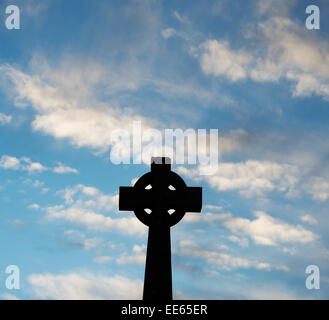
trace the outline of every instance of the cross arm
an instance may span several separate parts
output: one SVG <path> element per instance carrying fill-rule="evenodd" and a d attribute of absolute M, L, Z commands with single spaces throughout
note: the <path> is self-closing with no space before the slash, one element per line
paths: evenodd
<path fill-rule="evenodd" d="M 182 210 L 186 212 L 200 212 L 202 207 L 202 188 L 198 187 L 187 187 L 183 189 L 178 191 L 168 192 L 167 197 L 167 207 L 172 208 L 178 209 Z M 150 196 L 147 190 L 142 190 L 145 192 L 139 192 L 133 187 L 120 187 L 119 194 L 119 211 L 133 211 L 140 208 L 147 208 L 150 204 Z"/>
<path fill-rule="evenodd" d="M 133 211 L 139 208 L 146 208 L 149 201 L 148 198 L 149 196 L 146 189 L 145 192 L 139 192 L 133 187 L 120 187 L 119 192 L 119 210 L 122 211 Z"/>
<path fill-rule="evenodd" d="M 168 206 L 176 209 L 180 209 L 186 212 L 200 212 L 202 208 L 202 188 L 200 187 L 187 187 L 182 190 L 174 192 L 170 192 L 168 196 Z"/>

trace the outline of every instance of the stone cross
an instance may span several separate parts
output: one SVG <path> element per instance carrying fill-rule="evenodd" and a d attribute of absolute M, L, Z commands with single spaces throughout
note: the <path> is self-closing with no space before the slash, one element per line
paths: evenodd
<path fill-rule="evenodd" d="M 133 187 L 120 187 L 119 196 L 119 210 L 126 211 L 133 211 L 138 219 L 143 223 L 149 227 L 144 284 L 143 300 L 153 301 L 164 300 L 172 300 L 172 280 L 171 257 L 171 249 L 170 228 L 179 222 L 184 216 L 186 212 L 200 212 L 202 207 L 202 188 L 198 187 L 187 187 L 183 179 L 171 170 L 170 158 L 151 158 L 151 171 L 142 176 Z"/>

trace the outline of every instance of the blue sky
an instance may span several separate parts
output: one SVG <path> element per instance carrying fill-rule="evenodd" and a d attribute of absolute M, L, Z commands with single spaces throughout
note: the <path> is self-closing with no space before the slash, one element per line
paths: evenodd
<path fill-rule="evenodd" d="M 256 0 L 168 1 L 13 0 L 0 2 L 0 243 L 0 299 L 141 299 L 147 231 L 137 220 L 132 212 L 118 212 L 118 189 L 150 170 L 147 165 L 115 165 L 110 160 L 111 132 L 116 129 L 129 129 L 134 120 L 141 119 L 146 126 L 162 129 L 169 128 L 218 129 L 220 138 L 220 163 L 218 171 L 212 175 L 200 176 L 197 166 L 172 166 L 192 186 L 202 186 L 204 198 L 202 214 L 185 215 L 185 219 L 172 229 L 173 273 L 174 297 L 184 299 L 326 299 L 329 295 L 328 205 L 329 197 L 329 42 L 329 4 L 325 1 L 313 1 L 321 10 L 321 29 L 309 31 L 305 27 L 307 1 Z M 5 29 L 5 7 L 14 3 L 21 9 L 21 30 Z M 8 290 L 5 286 L 7 265 L 18 265 L 21 273 L 21 290 Z M 308 290 L 305 286 L 307 265 L 318 265 L 321 273 L 321 290 Z"/>

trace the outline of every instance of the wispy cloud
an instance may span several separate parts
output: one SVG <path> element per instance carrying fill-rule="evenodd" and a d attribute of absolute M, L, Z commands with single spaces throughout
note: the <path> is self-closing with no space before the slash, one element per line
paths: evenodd
<path fill-rule="evenodd" d="M 78 225 L 85 226 L 89 231 L 112 232 L 116 232 L 131 235 L 146 235 L 146 227 L 139 222 L 136 217 L 117 217 L 105 216 L 103 212 L 117 212 L 118 206 L 118 194 L 106 195 L 95 188 L 82 185 L 77 185 L 77 186 L 63 190 L 57 193 L 62 195 L 65 200 L 65 202 L 59 205 L 43 208 L 45 211 L 47 220 L 63 220 Z"/>
<path fill-rule="evenodd" d="M 32 204 L 27 207 L 30 209 L 35 210 L 39 210 L 40 209 L 40 205 L 36 204 Z"/>
<path fill-rule="evenodd" d="M 251 260 L 245 258 L 233 256 L 226 252 L 221 252 L 220 248 L 215 251 L 202 248 L 195 243 L 191 241 L 184 240 L 179 242 L 178 254 L 184 257 L 204 259 L 208 264 L 213 265 L 225 270 L 238 269 L 242 269 L 255 268 L 259 270 L 270 270 L 271 268 L 270 264 L 262 262 Z"/>
<path fill-rule="evenodd" d="M 83 233 L 79 231 L 75 230 L 68 230 L 64 232 L 65 241 L 69 247 L 70 246 L 80 248 L 81 248 L 87 251 L 93 249 L 97 248 L 100 249 L 107 249 L 109 248 L 109 244 L 107 243 L 102 239 L 98 237 L 88 237 Z"/>
<path fill-rule="evenodd" d="M 197 170 L 186 170 L 182 167 L 177 168 L 179 172 L 197 181 L 205 179 L 210 185 L 212 187 L 219 191 L 229 191 L 236 190 L 240 192 L 240 194 L 246 197 L 250 197 L 268 192 L 275 191 L 283 192 L 289 195 L 295 193 L 295 186 L 299 172 L 298 167 L 286 164 L 281 164 L 269 161 L 254 161 L 250 160 L 242 163 L 220 163 L 219 168 L 216 174 L 207 176 L 200 176 Z"/>
<path fill-rule="evenodd" d="M 174 11 L 173 13 L 173 17 L 177 19 L 180 22 L 184 24 L 186 24 L 190 22 L 187 16 L 184 16 L 177 11 Z"/>
<path fill-rule="evenodd" d="M 132 254 L 123 253 L 120 257 L 116 259 L 116 261 L 119 265 L 128 264 L 140 264 L 145 265 L 146 257 L 146 247 L 144 246 L 134 245 L 132 250 Z"/>
<path fill-rule="evenodd" d="M 4 113 L 0 113 L 0 124 L 7 124 L 11 122 L 12 120 L 12 116 L 3 114 Z"/>
<path fill-rule="evenodd" d="M 247 72 L 246 68 L 251 60 L 251 55 L 247 52 L 241 50 L 237 51 L 230 49 L 228 41 L 221 42 L 214 40 L 208 40 L 200 46 L 201 51 L 200 60 L 200 64 L 202 69 L 204 73 L 208 75 L 212 74 L 216 76 L 226 76 L 230 80 L 234 82 L 240 80 L 247 78 Z"/>
<path fill-rule="evenodd" d="M 317 224 L 318 223 L 316 219 L 310 215 L 303 215 L 301 218 L 302 221 L 311 225 Z"/>
<path fill-rule="evenodd" d="M 317 239 L 317 235 L 301 226 L 301 225 L 293 226 L 272 217 L 265 213 L 257 210 L 254 214 L 256 217 L 253 221 L 245 218 L 238 218 L 232 217 L 223 222 L 223 225 L 234 233 L 240 234 L 246 236 L 248 236 L 257 244 L 268 246 L 276 246 L 283 243 L 298 243 L 302 244 L 311 242 Z"/>
<path fill-rule="evenodd" d="M 72 273 L 60 274 L 45 273 L 39 274 L 33 274 L 28 277 L 28 281 L 31 286 L 32 293 L 36 298 L 41 299 L 66 300 L 81 300 L 100 299 L 104 300 L 111 299 L 140 299 L 142 294 L 142 285 L 140 280 L 134 280 L 118 275 L 111 276 L 97 275 L 85 272 L 70 272 Z"/>
<path fill-rule="evenodd" d="M 259 82 L 277 82 L 281 79 L 289 80 L 296 84 L 293 93 L 294 96 L 310 96 L 314 94 L 321 96 L 328 101 L 329 97 L 329 42 L 322 38 L 310 36 L 305 29 L 287 17 L 275 16 L 259 23 L 258 28 L 253 34 L 247 35 L 252 38 L 257 37 L 262 38 L 264 49 L 261 44 L 259 47 L 259 53 L 256 54 L 248 48 L 232 49 L 228 41 L 214 40 L 208 40 L 202 43 L 199 48 L 199 53 L 195 55 L 199 59 L 201 68 L 205 74 L 220 77 L 225 77 L 231 81 L 240 81 L 245 79 L 249 79 Z M 263 56 L 260 51 L 266 51 Z"/>
<path fill-rule="evenodd" d="M 78 172 L 78 170 L 74 168 L 67 166 L 66 166 L 61 163 L 59 163 L 58 166 L 53 169 L 54 172 L 60 174 L 70 173 L 74 173 L 77 174 Z"/>
<path fill-rule="evenodd" d="M 167 29 L 163 29 L 161 32 L 161 33 L 163 37 L 163 38 L 167 39 L 173 37 L 176 33 L 175 29 L 171 28 L 165 28 Z"/>
<path fill-rule="evenodd" d="M 31 61 L 32 74 L 28 74 L 7 65 L 0 66 L 2 77 L 9 79 L 14 86 L 9 90 L 13 90 L 15 95 L 15 105 L 22 107 L 31 106 L 38 112 L 32 124 L 34 130 L 47 133 L 58 139 L 68 138 L 72 144 L 78 147 L 87 147 L 104 152 L 112 145 L 111 134 L 114 129 L 121 128 L 128 129 L 133 120 L 141 120 L 146 128 L 151 121 L 138 115 L 132 109 L 126 108 L 124 112 L 118 108 L 108 104 L 99 99 L 96 94 L 96 87 L 105 85 L 104 81 L 105 73 L 101 65 L 93 62 L 86 62 L 82 65 L 76 64 L 70 67 L 67 65 L 68 61 L 64 61 L 59 68 L 52 68 L 41 56 L 38 63 Z"/>
<path fill-rule="evenodd" d="M 308 166 L 293 165 L 293 164 L 270 161 L 248 160 L 249 161 L 236 163 L 230 162 L 224 162 L 220 163 L 216 174 L 202 176 L 199 174 L 201 167 L 197 169 L 187 169 L 184 167 L 178 167 L 177 171 L 187 177 L 196 181 L 205 181 L 213 188 L 218 191 L 237 191 L 242 196 L 248 198 L 257 197 L 261 197 L 267 194 L 275 192 L 283 194 L 287 198 L 294 198 L 299 197 L 303 194 L 311 195 L 313 200 L 319 202 L 326 202 L 329 198 L 329 184 L 327 178 L 312 175 L 306 176 L 308 171 L 310 170 Z"/>
<path fill-rule="evenodd" d="M 26 171 L 31 174 L 36 173 L 41 173 L 46 171 L 51 169 L 38 162 L 33 162 L 30 158 L 26 157 L 17 158 L 12 156 L 4 155 L 0 157 L 0 168 L 7 170 L 19 170 Z M 69 173 L 73 173 L 77 174 L 78 170 L 65 165 L 59 162 L 56 167 L 52 169 L 53 172 L 59 174 Z M 37 180 L 33 184 L 34 187 L 39 187 L 45 184 Z M 32 183 L 31 179 L 26 181 Z"/>
<path fill-rule="evenodd" d="M 23 157 L 19 159 L 18 158 L 6 155 L 3 155 L 0 159 L 0 168 L 14 170 L 20 170 L 27 171 L 30 173 L 39 173 L 48 170 L 45 166 L 38 162 L 32 162 L 29 158 L 25 157 Z"/>
<path fill-rule="evenodd" d="M 95 260 L 92 260 L 96 263 L 100 264 L 107 263 L 111 261 L 112 261 L 113 258 L 109 256 L 99 256 L 93 259 Z"/>
<path fill-rule="evenodd" d="M 1 295 L 2 299 L 7 300 L 20 300 L 16 295 L 8 293 L 5 293 Z"/>

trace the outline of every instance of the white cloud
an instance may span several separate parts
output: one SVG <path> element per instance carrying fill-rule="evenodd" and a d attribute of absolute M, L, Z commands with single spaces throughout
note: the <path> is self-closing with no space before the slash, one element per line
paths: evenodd
<path fill-rule="evenodd" d="M 180 22 L 184 24 L 189 23 L 189 19 L 185 16 L 181 15 L 178 11 L 174 11 L 173 14 L 174 17 Z"/>
<path fill-rule="evenodd" d="M 295 5 L 297 0 L 291 0 L 288 2 L 285 0 L 269 0 L 265 1 L 261 0 L 257 0 L 256 3 L 258 11 L 261 15 L 268 14 L 273 17 L 274 16 L 287 16 L 290 12 L 290 11 Z"/>
<path fill-rule="evenodd" d="M 106 241 L 105 239 L 98 237 L 88 237 L 82 232 L 75 230 L 68 230 L 64 232 L 64 236 L 63 240 L 65 245 L 71 248 L 76 248 L 83 249 L 87 251 L 94 249 L 97 249 L 97 252 L 103 251 L 107 252 L 112 250 L 116 248 L 116 244 L 112 242 Z M 95 258 L 94 262 L 101 263 L 102 258 L 98 259 Z M 111 261 L 108 258 L 107 261 Z M 104 260 L 106 259 L 104 255 Z"/>
<path fill-rule="evenodd" d="M 294 95 L 299 96 L 308 96 L 313 93 L 328 98 L 329 96 L 329 58 L 328 43 L 326 40 L 310 36 L 306 29 L 295 24 L 291 19 L 276 17 L 260 24 L 260 30 L 265 40 L 267 47 L 267 53 L 266 57 L 258 62 L 254 70 L 251 71 L 251 76 L 254 80 L 259 81 L 277 80 L 281 77 L 284 77 L 297 83 L 294 91 Z"/>
<path fill-rule="evenodd" d="M 5 169 L 9 169 L 18 170 L 20 167 L 20 160 L 14 157 L 9 156 L 5 155 L 0 158 L 0 167 Z"/>
<path fill-rule="evenodd" d="M 290 268 L 285 265 L 281 265 L 275 268 L 278 270 L 280 270 L 285 272 L 289 272 L 290 270 Z"/>
<path fill-rule="evenodd" d="M 44 186 L 44 182 L 37 180 L 35 180 L 32 185 L 33 187 L 38 188 Z"/>
<path fill-rule="evenodd" d="M 32 287 L 32 291 L 36 298 L 41 299 L 68 300 L 90 300 L 101 299 L 105 300 L 112 299 L 130 299 L 134 300 L 141 299 L 142 293 L 142 284 L 140 280 L 132 280 L 128 278 L 117 275 L 110 277 L 102 275 L 97 275 L 89 273 L 81 273 L 55 274 L 48 273 L 38 274 L 33 274 L 28 277 L 28 281 Z"/>
<path fill-rule="evenodd" d="M 167 39 L 175 35 L 176 34 L 176 30 L 172 28 L 167 28 L 163 30 L 162 29 L 161 33 L 163 37 L 163 38 Z"/>
<path fill-rule="evenodd" d="M 220 141 L 219 151 L 221 155 L 232 153 L 234 151 L 241 149 L 241 147 L 245 145 L 245 144 L 248 139 L 248 132 L 242 129 L 234 129 L 236 130 L 231 130 L 226 133 L 222 133 L 224 134 L 220 137 L 219 143 Z"/>
<path fill-rule="evenodd" d="M 145 264 L 146 256 L 145 254 L 140 254 L 138 255 L 123 255 L 119 257 L 116 261 L 119 265 L 128 264 L 139 264 L 143 265 Z"/>
<path fill-rule="evenodd" d="M 309 182 L 308 185 L 307 192 L 312 195 L 312 198 L 317 201 L 324 202 L 322 201 L 327 201 L 329 198 L 329 180 L 322 177 L 312 177 Z"/>
<path fill-rule="evenodd" d="M 136 182 L 137 182 L 139 178 L 133 178 L 131 181 L 131 186 L 134 186 Z"/>
<path fill-rule="evenodd" d="M 110 109 L 98 110 L 94 108 L 90 108 L 80 109 L 76 108 L 74 109 L 53 111 L 49 113 L 37 116 L 32 124 L 34 130 L 44 132 L 51 135 L 56 138 L 61 139 L 68 138 L 72 144 L 78 147 L 88 147 L 103 152 L 107 151 L 113 142 L 112 139 L 112 131 L 116 129 L 125 129 L 129 131 L 131 130 L 132 121 L 141 120 L 147 127 L 147 120 L 137 116 L 134 117 L 126 115 L 126 112 L 118 113 Z"/>
<path fill-rule="evenodd" d="M 72 173 L 78 174 L 78 170 L 70 167 L 69 166 L 65 166 L 61 163 L 59 163 L 58 166 L 53 169 L 54 172 L 59 174 Z"/>
<path fill-rule="evenodd" d="M 206 180 L 212 188 L 214 188 L 220 191 L 228 191 L 235 190 L 239 191 L 241 195 L 247 197 L 260 196 L 267 192 L 276 191 L 285 193 L 288 196 L 293 196 L 296 192 L 295 187 L 299 174 L 299 169 L 295 166 L 287 164 L 281 164 L 269 161 L 265 161 L 249 160 L 250 161 L 236 163 L 224 162 L 220 163 L 216 174 L 200 176 L 198 169 L 192 170 L 186 170 L 182 167 L 178 167 L 177 171 L 194 180 Z"/>
<path fill-rule="evenodd" d="M 247 52 L 243 51 L 235 51 L 230 49 L 228 41 L 220 42 L 216 40 L 208 40 L 200 46 L 202 52 L 200 56 L 200 64 L 203 71 L 206 75 L 212 74 L 216 76 L 225 76 L 232 81 L 236 81 L 244 79 L 247 77 L 247 73 L 246 69 L 249 62 L 251 58 Z"/>
<path fill-rule="evenodd" d="M 101 256 L 94 258 L 94 260 L 93 261 L 100 264 L 106 263 L 112 261 L 113 258 L 109 256 Z"/>
<path fill-rule="evenodd" d="M 12 222 L 12 226 L 16 228 L 19 228 L 24 226 L 24 222 L 22 220 L 16 219 Z"/>
<path fill-rule="evenodd" d="M 36 204 L 32 204 L 28 206 L 29 209 L 38 210 L 40 209 L 40 205 Z"/>
<path fill-rule="evenodd" d="M 94 237 L 92 238 L 88 238 L 82 233 L 78 231 L 74 230 L 69 230 L 64 232 L 64 234 L 66 238 L 69 243 L 82 248 L 88 251 L 89 250 L 95 248 L 100 248 L 101 245 L 103 245 L 103 240 L 99 238 Z"/>
<path fill-rule="evenodd" d="M 0 65 L 0 70 L 3 76 L 7 76 L 12 82 L 14 85 L 14 89 L 17 95 L 15 99 L 15 106 L 25 107 L 29 101 L 38 111 L 45 111 L 60 107 L 68 108 L 76 105 L 77 103 L 76 99 L 70 94 L 62 92 L 52 85 L 45 83 L 41 77 L 36 75 L 34 76 L 30 76 L 8 65 Z"/>
<path fill-rule="evenodd" d="M 42 188 L 41 193 L 44 194 L 48 193 L 50 189 L 48 188 Z"/>
<path fill-rule="evenodd" d="M 228 217 L 228 214 L 224 213 L 219 214 L 219 213 L 213 214 L 215 213 L 206 212 L 203 212 L 199 213 L 186 213 L 186 215 L 184 217 L 183 221 L 187 223 L 206 223 L 211 224 L 217 221 L 220 221 Z"/>
<path fill-rule="evenodd" d="M 90 148 L 93 152 L 100 153 L 108 151 L 118 141 L 111 141 L 113 131 L 117 129 L 124 129 L 131 133 L 133 120 L 138 120 L 142 122 L 144 130 L 154 127 L 161 127 L 162 118 L 142 116 L 142 112 L 149 113 L 133 106 L 129 109 L 123 105 L 131 105 L 131 94 L 141 88 L 146 88 L 166 98 L 181 97 L 196 98 L 204 104 L 213 101 L 221 101 L 225 104 L 232 103 L 232 99 L 225 97 L 214 89 L 204 89 L 193 82 L 178 82 L 167 78 L 160 78 L 156 75 L 150 74 L 146 67 L 139 64 L 136 59 L 119 65 L 103 65 L 102 63 L 83 59 L 79 57 L 63 57 L 57 64 L 52 64 L 40 56 L 35 56 L 31 61 L 28 68 L 24 72 L 9 65 L 0 65 L 0 78 L 6 84 L 5 88 L 14 100 L 14 105 L 21 108 L 32 107 L 36 112 L 31 124 L 33 130 L 44 133 L 58 139 L 65 139 L 74 146 L 79 148 L 83 147 Z M 186 113 L 197 121 L 198 117 L 194 113 L 182 108 L 178 111 Z M 170 31 L 163 33 L 168 36 Z"/>
<path fill-rule="evenodd" d="M 151 121 L 138 115 L 130 109 L 117 108 L 101 101 L 96 95 L 96 86 L 107 86 L 106 82 L 109 76 L 105 74 L 104 68 L 101 64 L 88 61 L 72 63 L 71 59 L 64 59 L 59 66 L 53 67 L 48 64 L 44 58 L 37 56 L 30 63 L 31 74 L 25 73 L 7 65 L 0 65 L 0 72 L 5 80 L 10 80 L 11 84 L 7 89 L 13 91 L 16 106 L 21 107 L 31 106 L 38 112 L 32 124 L 32 128 L 37 131 L 41 131 L 59 139 L 68 139 L 76 147 L 88 147 L 100 152 L 106 152 L 113 142 L 111 139 L 112 131 L 116 129 L 125 129 L 129 130 L 133 120 L 141 120 L 144 127 L 148 127 Z M 121 86 L 115 90 L 125 90 Z M 113 81 L 114 86 L 117 81 Z"/>
<path fill-rule="evenodd" d="M 205 209 L 216 211 L 222 211 L 223 209 L 223 207 L 221 206 L 207 204 L 202 207 Z"/>
<path fill-rule="evenodd" d="M 20 300 L 18 297 L 13 294 L 7 293 L 5 293 L 0 296 L 5 300 Z"/>
<path fill-rule="evenodd" d="M 28 163 L 28 165 L 26 166 L 24 166 L 24 170 L 26 170 L 30 173 L 38 172 L 42 172 L 48 169 L 41 164 L 42 163 L 35 162 L 31 162 L 28 158 L 24 158 L 23 162 L 24 161 Z"/>
<path fill-rule="evenodd" d="M 101 214 L 95 213 L 94 211 L 79 207 L 72 207 L 64 209 L 65 208 L 57 207 L 50 207 L 46 208 L 47 218 L 51 220 L 58 219 L 69 221 L 69 222 L 87 227 L 87 229 L 92 231 L 111 232 L 115 231 L 123 234 L 132 235 L 145 235 L 146 231 L 144 226 L 134 217 L 128 218 L 114 218 L 105 216 Z"/>
<path fill-rule="evenodd" d="M 269 271 L 271 268 L 270 264 L 253 260 L 249 260 L 245 258 L 235 257 L 225 252 L 225 253 L 221 252 L 218 248 L 218 251 L 213 251 L 201 248 L 192 241 L 183 240 L 179 242 L 178 254 L 184 257 L 195 258 L 199 258 L 205 260 L 208 264 L 213 265 L 225 270 L 253 268 L 260 270 L 265 270 Z"/>
<path fill-rule="evenodd" d="M 199 47 L 199 52 L 195 55 L 199 60 L 201 68 L 206 75 L 210 74 L 227 78 L 231 81 L 243 80 L 248 78 L 258 82 L 276 82 L 283 78 L 291 81 L 296 84 L 293 93 L 294 96 L 309 96 L 313 94 L 321 96 L 325 99 L 329 100 L 329 44 L 327 40 L 310 34 L 307 29 L 303 26 L 298 25 L 287 17 L 273 16 L 264 22 L 259 23 L 257 30 L 248 33 L 248 37 L 253 39 L 257 37 L 260 44 L 259 48 L 247 49 L 232 49 L 227 41 L 209 40 L 202 43 Z M 265 12 L 267 10 L 263 4 L 260 10 Z M 280 3 L 286 7 L 286 3 Z"/>
<path fill-rule="evenodd" d="M 282 252 L 286 253 L 292 256 L 296 254 L 297 251 L 296 248 L 289 248 L 283 247 L 282 250 Z"/>
<path fill-rule="evenodd" d="M 41 163 L 36 162 L 32 162 L 29 158 L 25 157 L 20 158 L 20 159 L 6 155 L 3 155 L 0 159 L 0 168 L 7 169 L 28 171 L 30 173 L 39 173 L 47 170 L 48 169 L 41 164 Z"/>
<path fill-rule="evenodd" d="M 247 247 L 249 246 L 249 242 L 247 238 L 239 237 L 236 236 L 236 235 L 232 235 L 228 237 L 229 240 L 233 242 L 238 244 L 239 246 L 243 247 Z"/>
<path fill-rule="evenodd" d="M 61 190 L 56 193 L 60 194 L 64 198 L 65 204 L 77 207 L 89 208 L 104 211 L 118 211 L 118 194 L 113 194 L 108 195 L 104 194 L 96 188 L 90 186 L 86 186 L 79 183 L 78 185 Z"/>
<path fill-rule="evenodd" d="M 313 217 L 309 215 L 303 215 L 301 218 L 302 221 L 311 225 L 317 224 L 318 223 L 316 219 Z"/>
<path fill-rule="evenodd" d="M 133 214 L 129 217 L 118 217 L 117 215 L 114 217 L 102 215 L 105 212 L 111 212 L 112 214 L 118 210 L 118 195 L 106 195 L 102 193 L 97 189 L 92 187 L 86 186 L 80 184 L 72 188 L 67 188 L 57 193 L 62 195 L 65 201 L 64 204 L 50 207 L 44 208 L 47 214 L 46 216 L 48 220 L 56 220 L 58 219 L 67 221 L 71 223 L 83 226 L 92 231 L 103 232 L 117 232 L 129 235 L 145 235 L 147 229 Z"/>
<path fill-rule="evenodd" d="M 12 120 L 12 116 L 9 116 L 2 113 L 0 113 L 0 124 L 7 124 L 11 122 Z"/>
<path fill-rule="evenodd" d="M 131 256 L 125 253 L 123 254 L 118 258 L 117 257 L 116 261 L 119 265 L 128 264 L 138 264 L 145 265 L 146 255 L 145 249 L 146 251 L 146 247 L 145 245 L 141 246 L 137 245 L 134 245 Z"/>
<path fill-rule="evenodd" d="M 255 287 L 248 287 L 247 293 L 246 291 L 245 294 L 245 299 L 256 300 L 300 300 L 304 298 L 305 299 L 306 298 L 299 295 L 292 291 L 289 287 L 278 284 L 273 285 L 273 284 L 268 285 L 264 284 L 266 285 Z"/>
<path fill-rule="evenodd" d="M 252 220 L 244 218 L 235 218 L 233 217 L 226 220 L 222 223 L 223 225 L 234 233 L 248 236 L 257 244 L 268 246 L 276 246 L 283 243 L 300 243 L 302 244 L 311 242 L 316 239 L 316 235 L 299 225 L 296 226 L 290 225 L 274 218 L 261 211 L 256 211 L 255 214 L 256 219 Z"/>
<path fill-rule="evenodd" d="M 238 191 L 240 195 L 247 198 L 256 197 L 262 197 L 271 192 L 276 192 L 284 194 L 286 198 L 294 198 L 298 197 L 303 193 L 311 195 L 312 199 L 319 202 L 323 202 L 329 200 L 329 180 L 324 176 L 307 176 L 311 166 L 299 166 L 287 163 L 282 163 L 270 161 L 249 160 L 245 162 L 220 162 L 215 174 L 211 175 L 200 175 L 203 166 L 195 168 L 177 167 L 176 171 L 182 175 L 197 182 L 205 181 L 214 189 L 220 191 Z"/>

